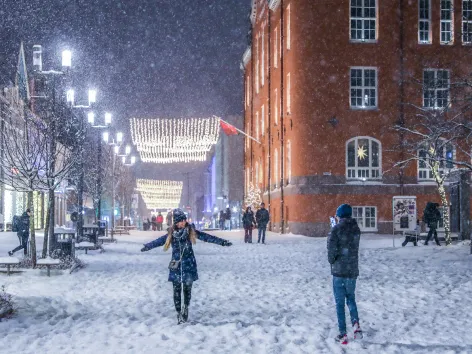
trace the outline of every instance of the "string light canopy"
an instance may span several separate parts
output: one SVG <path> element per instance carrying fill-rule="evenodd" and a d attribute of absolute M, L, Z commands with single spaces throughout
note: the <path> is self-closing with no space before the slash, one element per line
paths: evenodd
<path fill-rule="evenodd" d="M 178 162 L 205 161 L 208 153 L 212 147 L 217 143 L 219 135 L 219 118 L 214 116 L 209 118 L 151 119 L 134 118 L 130 119 L 130 127 L 133 143 L 138 151 L 143 162 L 158 163 L 162 164 Z"/>
<path fill-rule="evenodd" d="M 137 179 L 137 190 L 141 195 L 148 209 L 171 209 L 178 208 L 182 194 L 183 182 L 181 181 L 155 180 L 145 179 Z"/>

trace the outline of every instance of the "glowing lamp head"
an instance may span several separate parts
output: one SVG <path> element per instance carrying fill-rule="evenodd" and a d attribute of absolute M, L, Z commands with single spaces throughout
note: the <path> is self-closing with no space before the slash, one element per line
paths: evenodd
<path fill-rule="evenodd" d="M 119 152 L 119 146 L 115 146 L 114 149 L 114 151 L 117 155 Z"/>
<path fill-rule="evenodd" d="M 127 155 L 129 155 L 131 151 L 131 148 L 128 144 L 125 149 L 126 156 Z"/>
<path fill-rule="evenodd" d="M 67 90 L 66 94 L 66 98 L 67 102 L 73 105 L 74 103 L 74 99 L 75 93 L 73 89 L 68 89 L 70 90 Z"/>
<path fill-rule="evenodd" d="M 111 113 L 105 113 L 105 123 L 106 125 L 110 125 L 112 121 L 112 117 Z"/>
<path fill-rule="evenodd" d="M 104 132 L 103 135 L 103 139 L 107 144 L 109 140 L 109 132 Z"/>
<path fill-rule="evenodd" d="M 92 124 L 93 126 L 94 122 L 94 116 L 95 118 L 94 112 L 89 112 L 87 116 L 88 118 L 88 123 Z"/>
<path fill-rule="evenodd" d="M 136 161 L 136 157 L 135 156 L 131 156 L 131 164 L 135 164 Z"/>
<path fill-rule="evenodd" d="M 70 50 L 64 50 L 62 53 L 62 67 L 65 67 L 70 68 L 71 66 L 71 64 L 72 54 Z"/>
<path fill-rule="evenodd" d="M 126 164 L 126 158 L 124 155 L 122 158 L 122 163 L 125 164 Z"/>
<path fill-rule="evenodd" d="M 122 132 L 118 132 L 116 137 L 117 143 L 121 143 L 123 139 L 123 134 Z"/>
<path fill-rule="evenodd" d="M 88 92 L 88 96 L 89 104 L 94 103 L 96 102 L 96 98 L 97 92 L 96 90 L 89 90 Z"/>

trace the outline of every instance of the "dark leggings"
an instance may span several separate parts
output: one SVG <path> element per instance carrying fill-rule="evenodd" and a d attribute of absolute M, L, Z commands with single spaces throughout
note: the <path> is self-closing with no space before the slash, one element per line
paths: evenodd
<path fill-rule="evenodd" d="M 178 282 L 173 282 L 173 291 L 174 303 L 176 311 L 179 312 L 181 311 L 181 299 L 182 287 L 182 283 Z M 184 305 L 188 308 L 190 301 L 191 298 L 192 282 L 188 282 L 190 283 L 184 283 L 183 285 L 184 301 Z"/>
<path fill-rule="evenodd" d="M 26 257 L 27 253 L 27 248 L 29 236 L 29 234 L 27 233 L 18 232 L 17 235 L 19 239 L 20 243 L 21 244 L 10 252 L 14 253 L 22 249 L 24 250 L 24 254 Z"/>

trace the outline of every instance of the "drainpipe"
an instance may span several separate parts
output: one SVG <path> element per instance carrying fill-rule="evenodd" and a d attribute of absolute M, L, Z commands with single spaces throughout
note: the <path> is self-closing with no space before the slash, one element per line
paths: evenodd
<path fill-rule="evenodd" d="M 272 54 L 271 50 L 272 46 L 271 39 L 271 12 L 269 8 L 268 13 L 268 66 L 267 64 L 268 72 L 268 125 L 268 159 L 266 160 L 268 164 L 267 168 L 268 174 L 267 178 L 268 186 L 268 209 L 270 212 L 271 200 L 271 159 L 272 137 L 272 127 L 271 123 L 272 121 L 271 117 L 272 113 L 271 106 L 271 83 L 272 61 Z M 270 228 L 272 231 L 272 222 Z"/>
<path fill-rule="evenodd" d="M 400 57 L 400 84 L 399 86 L 400 92 L 399 123 L 402 128 L 405 124 L 404 113 L 405 98 L 404 81 L 404 19 L 404 0 L 400 0 L 399 3 L 400 35 L 399 37 L 400 43 L 400 49 L 399 53 Z M 400 130 L 399 140 L 401 148 L 400 155 L 401 161 L 405 161 L 405 154 L 403 145 L 404 143 L 404 132 Z M 404 168 L 402 167 L 399 174 L 400 192 L 401 195 L 404 195 Z"/>
<path fill-rule="evenodd" d="M 285 227 L 284 212 L 284 157 L 285 153 L 284 148 L 284 135 L 285 131 L 284 120 L 284 112 L 285 108 L 284 101 L 284 32 L 284 2 L 285 1 L 281 0 L 281 32 L 280 36 L 281 44 L 280 52 L 281 58 L 281 88 L 280 92 L 281 102 L 281 115 L 280 119 L 281 135 L 281 146 L 280 150 L 281 152 L 280 163 L 281 169 L 280 168 L 281 177 L 280 175 L 281 203 L 281 233 L 284 234 Z"/>

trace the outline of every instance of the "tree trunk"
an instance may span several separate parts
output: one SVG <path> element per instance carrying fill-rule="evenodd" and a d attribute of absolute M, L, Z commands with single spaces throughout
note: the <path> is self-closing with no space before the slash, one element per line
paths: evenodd
<path fill-rule="evenodd" d="M 48 237 L 49 247 L 49 256 L 50 256 L 55 247 L 54 231 L 55 221 L 55 195 L 54 190 L 49 190 L 48 194 L 49 198 L 49 207 L 48 211 L 49 221 L 48 227 L 49 227 Z"/>
<path fill-rule="evenodd" d="M 46 214 L 46 219 L 44 233 L 44 239 L 43 248 L 42 257 L 45 258 L 48 256 L 48 236 L 49 232 L 50 214 L 50 206 L 48 201 L 48 211 Z"/>
<path fill-rule="evenodd" d="M 445 239 L 446 245 L 447 245 L 451 244 L 452 240 L 451 241 L 450 223 L 449 208 L 449 204 L 446 193 L 444 185 L 444 183 L 442 180 L 441 184 L 438 184 L 438 189 L 442 204 L 443 204 L 443 217 L 445 232 Z"/>
<path fill-rule="evenodd" d="M 33 196 L 33 192 L 31 189 L 27 194 L 27 199 L 28 209 L 30 209 L 30 245 L 32 264 L 33 268 L 35 268 L 37 263 L 36 250 L 35 228 L 34 225 L 34 216 L 35 212 L 34 209 Z"/>

